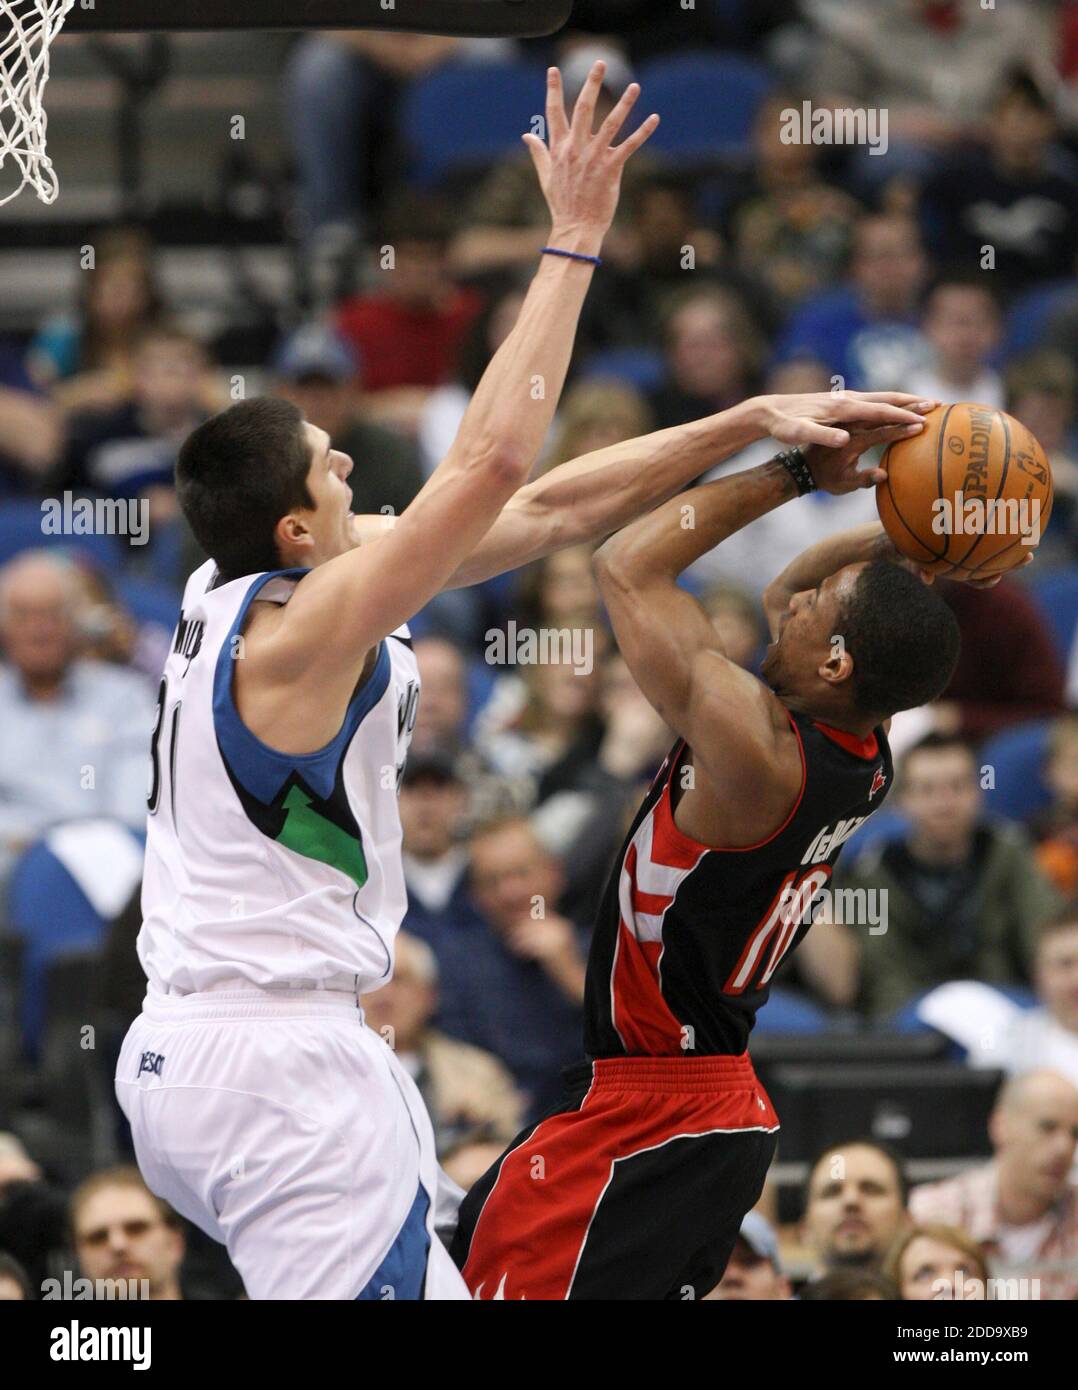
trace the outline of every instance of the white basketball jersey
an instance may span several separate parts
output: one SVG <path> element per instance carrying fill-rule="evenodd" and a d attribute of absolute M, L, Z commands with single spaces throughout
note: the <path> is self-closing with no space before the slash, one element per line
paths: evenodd
<path fill-rule="evenodd" d="M 255 599 L 286 604 L 306 571 L 271 572 L 214 587 L 216 568 L 210 561 L 188 579 L 180 619 L 161 682 L 152 746 L 147 847 L 138 953 L 152 989 L 203 990 L 237 978 L 261 985 L 354 983 L 361 991 L 376 988 L 392 974 L 394 938 L 406 906 L 397 793 L 417 710 L 420 680 L 406 627 L 381 642 L 373 671 L 353 696 L 338 735 L 318 753 L 282 754 L 262 743 L 241 721 L 234 703 L 231 682 L 249 606 Z"/>

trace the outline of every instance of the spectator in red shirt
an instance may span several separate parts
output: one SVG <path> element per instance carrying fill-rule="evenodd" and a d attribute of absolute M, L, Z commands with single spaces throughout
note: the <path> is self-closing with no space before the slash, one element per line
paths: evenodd
<path fill-rule="evenodd" d="M 414 435 L 421 407 L 432 389 L 451 379 L 457 367 L 462 341 L 481 308 L 482 300 L 475 291 L 457 286 L 448 270 L 449 221 L 443 204 L 420 195 L 404 194 L 386 217 L 376 254 L 376 289 L 344 301 L 337 310 L 336 327 L 355 349 L 364 365 L 364 386 L 368 394 L 368 417 Z"/>
<path fill-rule="evenodd" d="M 953 677 L 941 700 L 931 707 L 936 730 L 956 734 L 977 742 L 1013 724 L 1056 715 L 1064 708 L 1064 670 L 1047 625 L 1039 610 L 1019 585 L 1006 580 L 996 587 L 980 591 L 961 583 L 941 582 L 938 591 L 955 613 L 962 633 L 961 655 Z M 1015 659 L 1000 660 L 1000 653 L 1016 653 Z"/>

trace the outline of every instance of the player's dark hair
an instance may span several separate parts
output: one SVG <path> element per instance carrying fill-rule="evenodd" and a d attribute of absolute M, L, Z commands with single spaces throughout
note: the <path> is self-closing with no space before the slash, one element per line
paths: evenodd
<path fill-rule="evenodd" d="M 312 457 L 303 428 L 303 413 L 292 403 L 274 398 L 258 398 L 238 403 L 197 427 L 181 448 L 175 470 L 178 500 L 199 545 L 216 563 L 225 581 L 282 567 L 273 535 L 278 521 L 293 508 L 315 506 L 306 485 Z"/>
<path fill-rule="evenodd" d="M 960 636 L 957 620 L 948 605 L 919 576 L 902 566 L 882 559 L 866 566 L 847 595 L 840 614 L 839 631 L 854 662 L 853 695 L 859 713 L 880 720 L 902 710 L 919 707 L 938 697 L 948 686 L 959 658 Z"/>
<path fill-rule="evenodd" d="M 903 1208 L 907 1205 L 910 1187 L 903 1156 L 894 1148 L 885 1142 L 867 1137 L 856 1136 L 840 1142 L 830 1144 L 817 1152 L 809 1165 L 803 1191 L 802 1210 L 807 1209 L 812 1179 L 818 1168 L 829 1156 L 855 1147 L 871 1149 L 882 1155 L 893 1167 L 898 1183 L 901 1201 Z"/>

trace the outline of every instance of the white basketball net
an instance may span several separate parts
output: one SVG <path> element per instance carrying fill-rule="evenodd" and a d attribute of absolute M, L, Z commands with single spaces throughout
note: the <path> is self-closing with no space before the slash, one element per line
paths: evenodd
<path fill-rule="evenodd" d="M 14 163 L 22 177 L 14 190 L 0 197 L 0 206 L 17 196 L 28 185 L 32 186 L 43 203 L 51 204 L 57 196 L 58 183 L 46 150 L 46 116 L 43 99 L 49 75 L 49 48 L 76 0 L 0 0 L 0 171 Z"/>

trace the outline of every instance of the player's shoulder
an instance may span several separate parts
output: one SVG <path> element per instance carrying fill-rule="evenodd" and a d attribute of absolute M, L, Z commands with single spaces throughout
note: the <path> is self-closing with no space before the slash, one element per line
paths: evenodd
<path fill-rule="evenodd" d="M 298 584 L 310 571 L 306 569 L 291 569 L 269 570 L 229 579 L 221 573 L 214 561 L 210 560 L 191 573 L 184 587 L 183 606 L 186 610 L 199 603 L 224 608 L 243 608 L 256 599 L 282 604 L 287 602 Z"/>

